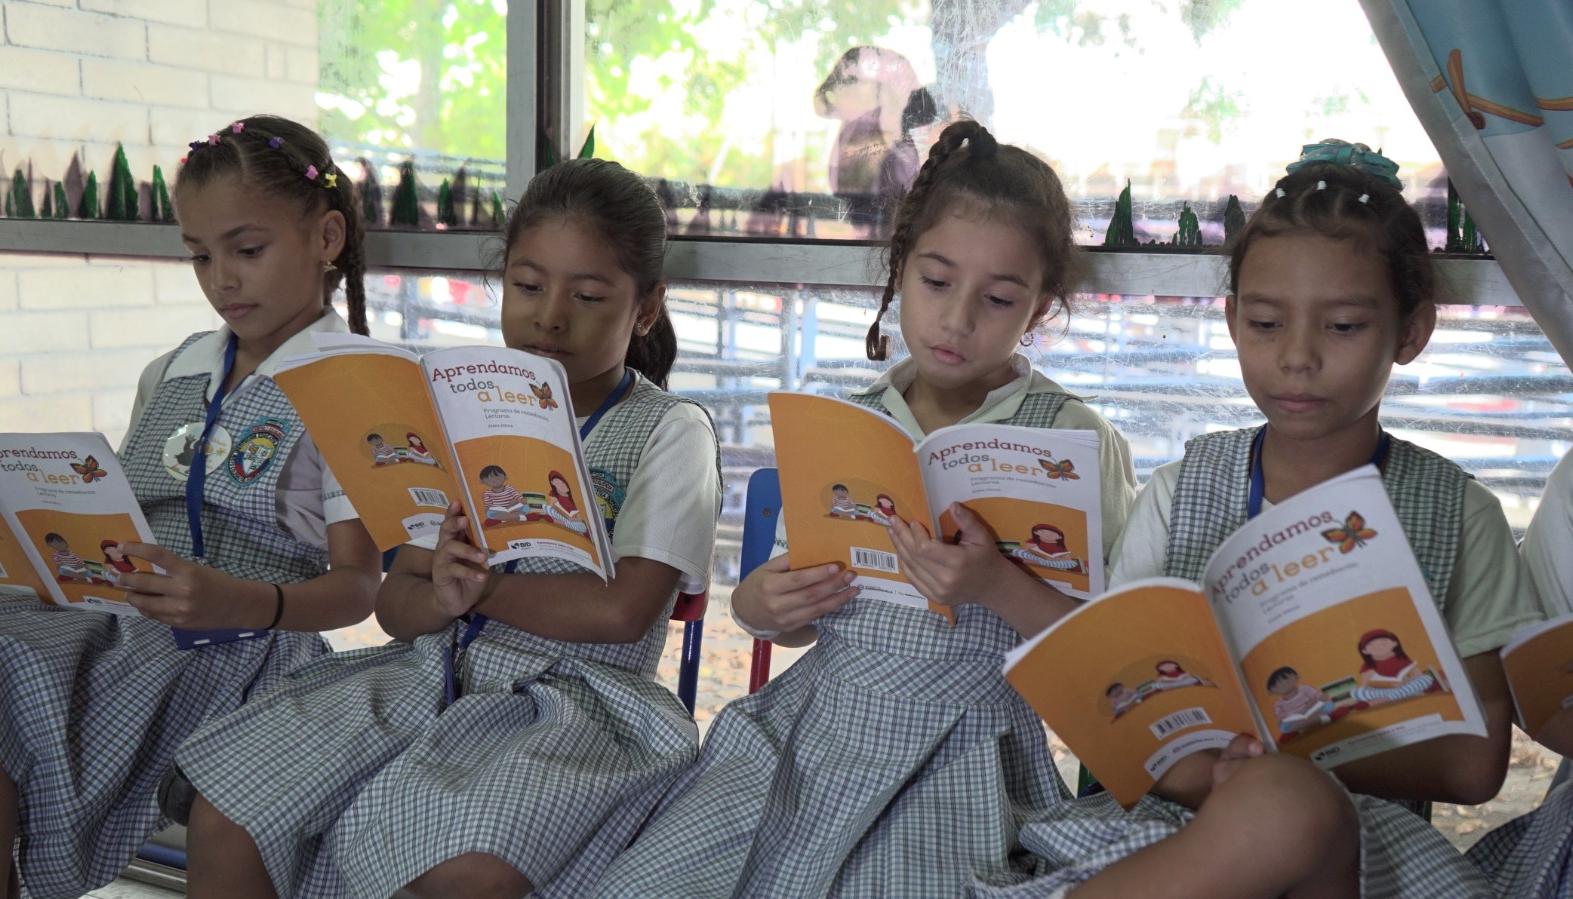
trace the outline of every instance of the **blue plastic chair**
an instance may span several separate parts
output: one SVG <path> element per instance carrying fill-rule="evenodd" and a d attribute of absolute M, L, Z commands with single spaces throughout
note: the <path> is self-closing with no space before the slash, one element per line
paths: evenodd
<path fill-rule="evenodd" d="M 748 481 L 745 500 L 745 512 L 739 570 L 739 581 L 743 580 L 756 568 L 770 558 L 777 528 L 777 520 L 781 507 L 781 492 L 778 469 L 762 468 L 755 471 Z M 768 681 L 770 674 L 771 642 L 754 639 L 748 691 L 753 694 Z"/>

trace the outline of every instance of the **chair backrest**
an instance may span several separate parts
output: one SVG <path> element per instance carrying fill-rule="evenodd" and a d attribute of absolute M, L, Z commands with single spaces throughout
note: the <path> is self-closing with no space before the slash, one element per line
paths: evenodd
<path fill-rule="evenodd" d="M 781 493 L 778 469 L 762 468 L 754 472 L 748 483 L 745 501 L 745 512 L 739 570 L 739 581 L 743 580 L 756 568 L 770 558 L 774 544 L 781 504 Z M 753 645 L 749 682 L 749 693 L 757 692 L 770 678 L 771 642 L 755 639 Z"/>

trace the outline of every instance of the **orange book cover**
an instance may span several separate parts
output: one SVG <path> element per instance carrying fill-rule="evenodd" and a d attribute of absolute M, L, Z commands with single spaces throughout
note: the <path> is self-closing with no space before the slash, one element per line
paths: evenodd
<path fill-rule="evenodd" d="M 554 360 L 506 348 L 461 346 L 420 356 L 379 342 L 336 335 L 322 342 L 318 353 L 286 362 L 274 377 L 301 415 L 327 462 L 381 550 L 438 534 L 449 501 L 460 500 L 470 521 L 471 542 L 489 551 L 493 564 L 530 557 L 562 559 L 610 578 L 616 565 L 592 478 L 586 465 L 563 370 Z"/>
<path fill-rule="evenodd" d="M 1546 724 L 1559 713 L 1573 708 L 1573 615 L 1565 615 L 1521 630 L 1499 651 L 1517 711 L 1520 726 L 1530 736 L 1538 739 Z"/>
<path fill-rule="evenodd" d="M 1007 655 L 1006 677 L 1119 802 L 1130 807 L 1179 759 L 1198 751 L 1220 749 L 1241 732 L 1254 734 L 1270 749 L 1299 755 L 1328 768 L 1446 734 L 1485 735 L 1485 724 L 1477 699 L 1375 469 L 1367 466 L 1301 493 L 1252 519 L 1215 550 L 1198 585 L 1175 579 L 1151 579 L 1123 585 L 1075 611 Z"/>
<path fill-rule="evenodd" d="M 949 618 L 948 609 L 930 605 L 904 576 L 886 525 L 896 516 L 924 524 L 932 534 L 953 540 L 956 528 L 947 511 L 952 503 L 963 503 L 990 528 L 1000 552 L 1040 579 L 1073 597 L 1088 598 L 1102 592 L 1104 575 L 1097 436 L 1089 431 L 1033 429 L 994 424 L 961 425 L 937 430 L 917 443 L 886 415 L 851 402 L 806 394 L 772 393 L 769 398 L 791 563 L 795 569 L 834 561 L 855 572 L 861 597 L 932 609 Z"/>
<path fill-rule="evenodd" d="M 159 570 L 147 562 L 127 556 L 119 547 L 126 542 L 156 542 L 114 453 L 102 435 L 94 433 L 0 434 L 0 583 L 29 587 L 45 600 L 71 609 L 87 609 L 135 616 L 139 614 L 117 586 L 124 572 Z"/>

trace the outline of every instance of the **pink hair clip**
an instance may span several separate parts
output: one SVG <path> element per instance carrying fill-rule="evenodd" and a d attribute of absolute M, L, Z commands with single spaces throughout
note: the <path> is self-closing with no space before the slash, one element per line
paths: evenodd
<path fill-rule="evenodd" d="M 217 146 L 220 142 L 220 135 L 217 133 L 213 133 L 207 136 L 207 143 L 211 146 Z"/>
<path fill-rule="evenodd" d="M 236 121 L 229 127 L 233 134 L 242 134 L 245 128 L 245 123 L 242 121 Z"/>
<path fill-rule="evenodd" d="M 313 165 L 308 165 L 308 166 L 305 172 L 305 178 L 310 181 L 315 181 L 319 173 L 317 168 Z"/>

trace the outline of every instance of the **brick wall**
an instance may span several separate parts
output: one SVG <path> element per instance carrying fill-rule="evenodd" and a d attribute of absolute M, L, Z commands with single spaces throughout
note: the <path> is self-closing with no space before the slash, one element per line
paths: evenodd
<path fill-rule="evenodd" d="M 145 182 L 158 163 L 169 179 L 188 142 L 245 115 L 266 111 L 313 123 L 316 113 L 317 32 L 314 0 L 2 0 L 0 11 L 0 171 L 8 181 L 17 167 L 31 161 L 35 207 L 42 208 L 44 180 L 59 181 L 76 153 L 85 170 L 97 172 L 102 202 L 116 142 L 124 145 L 133 176 Z M 218 323 L 185 263 L 64 256 L 0 255 L 0 431 L 100 430 L 117 443 L 126 426 L 138 374 L 147 363 L 192 332 Z"/>

